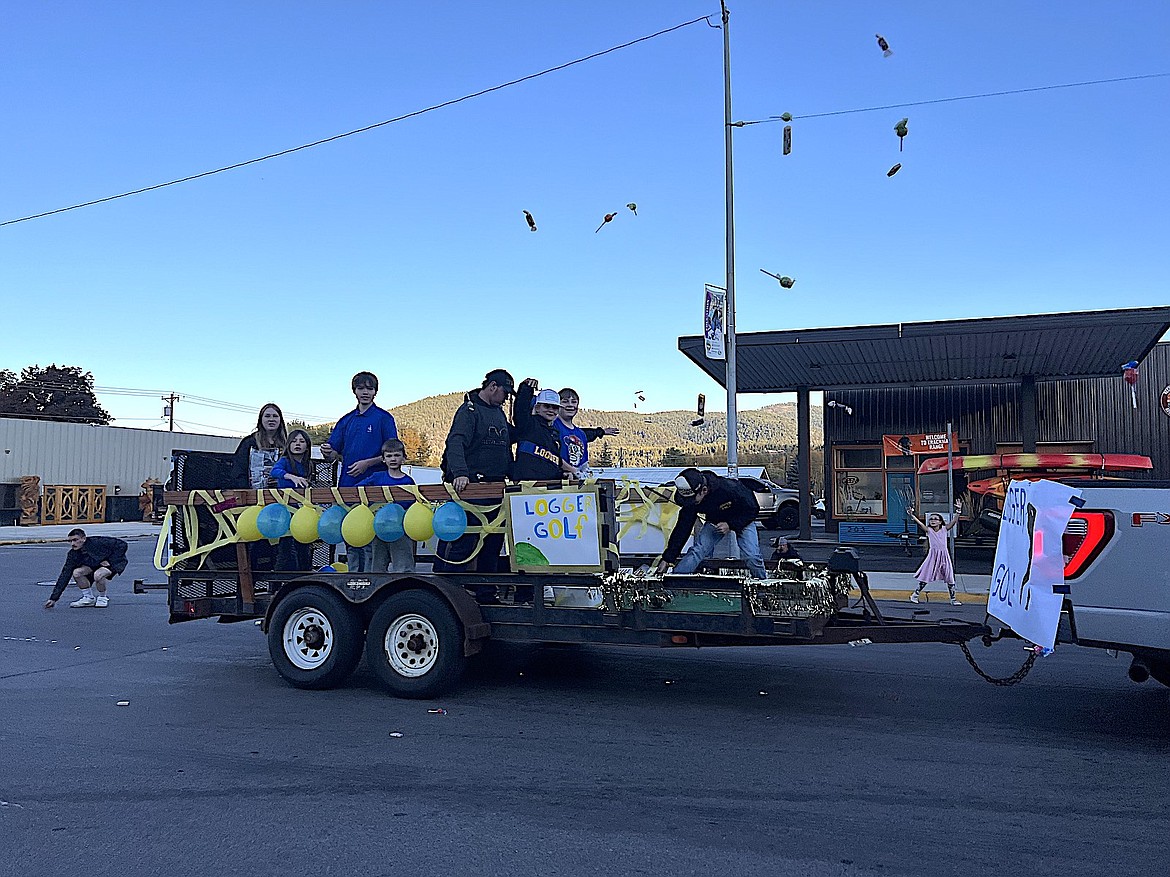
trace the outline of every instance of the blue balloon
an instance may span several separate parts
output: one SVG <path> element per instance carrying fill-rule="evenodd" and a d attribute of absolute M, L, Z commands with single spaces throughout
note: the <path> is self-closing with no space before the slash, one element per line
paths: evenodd
<path fill-rule="evenodd" d="M 342 522 L 349 510 L 343 505 L 337 504 L 329 507 L 321 514 L 318 524 L 318 530 L 320 537 L 324 542 L 335 545 L 343 542 L 342 529 Z"/>
<path fill-rule="evenodd" d="M 467 514 L 461 505 L 452 500 L 440 506 L 435 512 L 433 518 L 433 528 L 436 535 L 440 540 L 449 542 L 459 539 L 467 531 Z"/>
<path fill-rule="evenodd" d="M 266 539 L 279 539 L 288 534 L 292 518 L 292 514 L 287 507 L 281 504 L 268 504 L 259 513 L 256 520 L 256 527 Z"/>
<path fill-rule="evenodd" d="M 378 509 L 374 517 L 374 529 L 376 537 L 384 542 L 395 542 L 402 538 L 405 533 L 403 525 L 405 510 L 398 503 L 389 503 Z"/>

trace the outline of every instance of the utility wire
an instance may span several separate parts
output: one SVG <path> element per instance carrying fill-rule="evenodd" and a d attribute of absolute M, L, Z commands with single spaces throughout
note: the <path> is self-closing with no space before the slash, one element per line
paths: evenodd
<path fill-rule="evenodd" d="M 254 414 L 263 406 L 232 402 L 174 392 L 182 401 L 203 407 L 209 407 L 227 411 Z M 100 386 L 95 385 L 92 389 L 95 395 L 112 395 L 138 397 L 169 396 L 172 391 Z M 19 387 L 35 390 L 55 391 L 60 390 L 76 391 L 78 385 L 42 380 L 18 380 Z M 319 423 L 326 422 L 331 419 L 318 415 L 290 411 L 284 412 L 287 418 Z"/>
<path fill-rule="evenodd" d="M 870 112 L 952 102 L 981 99 L 994 97 L 1112 83 L 1161 78 L 1170 76 L 1170 72 L 1157 73 L 1071 83 L 1058 84 L 962 96 L 935 99 L 863 108 L 807 114 L 788 114 L 788 119 L 776 116 L 765 119 L 730 123 L 735 127 L 792 120 L 819 118 L 840 115 Z"/>
<path fill-rule="evenodd" d="M 665 35 L 705 20 L 709 24 L 709 16 L 702 16 L 691 20 L 592 54 L 475 92 L 376 123 L 266 155 L 169 181 L 49 211 L 0 222 L 1 227 L 41 218 L 156 190 L 244 167 L 329 143 L 444 108 L 541 77 Z"/>

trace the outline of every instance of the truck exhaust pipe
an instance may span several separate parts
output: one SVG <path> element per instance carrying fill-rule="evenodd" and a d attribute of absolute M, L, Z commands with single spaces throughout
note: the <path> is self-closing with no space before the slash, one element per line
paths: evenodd
<path fill-rule="evenodd" d="M 1151 675 L 1149 667 L 1142 659 L 1135 657 L 1127 671 L 1128 678 L 1135 683 L 1143 683 L 1147 681 Z"/>

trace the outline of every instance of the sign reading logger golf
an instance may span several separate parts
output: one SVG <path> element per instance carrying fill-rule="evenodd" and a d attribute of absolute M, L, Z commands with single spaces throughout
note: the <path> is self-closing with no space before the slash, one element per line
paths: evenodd
<path fill-rule="evenodd" d="M 988 612 L 1008 625 L 1019 635 L 1046 649 L 1054 648 L 1063 596 L 1053 589 L 1064 585 L 1063 533 L 1079 499 L 1079 492 L 1057 482 L 1017 480 L 1012 482 L 1006 493 L 988 599 Z"/>
<path fill-rule="evenodd" d="M 602 570 L 601 533 L 601 517 L 596 489 L 524 492 L 506 495 L 509 503 L 509 553 L 513 571 L 551 572 L 593 572 Z"/>

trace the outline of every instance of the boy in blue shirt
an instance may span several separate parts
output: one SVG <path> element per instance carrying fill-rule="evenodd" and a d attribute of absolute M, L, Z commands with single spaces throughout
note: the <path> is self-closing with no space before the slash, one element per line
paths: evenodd
<path fill-rule="evenodd" d="M 387 471 L 380 452 L 385 441 L 399 438 L 393 415 L 373 404 L 378 388 L 378 378 L 370 372 L 358 372 L 351 381 L 351 387 L 358 406 L 342 417 L 334 427 L 327 442 L 321 445 L 322 455 L 330 462 L 341 462 L 341 473 L 338 480 L 338 487 L 353 487 L 364 478 L 377 472 Z M 350 572 L 367 572 L 369 565 L 369 558 L 365 549 L 347 545 L 347 561 Z"/>
<path fill-rule="evenodd" d="M 594 428 L 583 428 L 575 426 L 573 420 L 579 409 L 579 394 L 574 389 L 567 387 L 559 391 L 560 409 L 558 417 L 554 422 L 561 439 L 561 460 L 564 471 L 573 477 L 583 480 L 588 474 L 588 443 L 604 435 L 617 435 L 619 431 L 616 427 Z"/>
<path fill-rule="evenodd" d="M 372 572 L 386 572 L 388 566 L 390 572 L 411 572 L 415 571 L 414 541 L 408 536 L 404 535 L 399 540 L 388 543 L 376 538 L 372 545 Z M 414 485 L 414 479 L 402 470 L 405 460 L 406 452 L 404 443 L 396 438 L 383 442 L 381 458 L 386 467 L 384 471 L 375 473 L 362 480 L 357 487 Z M 410 501 L 399 503 L 405 507 L 409 507 Z"/>

